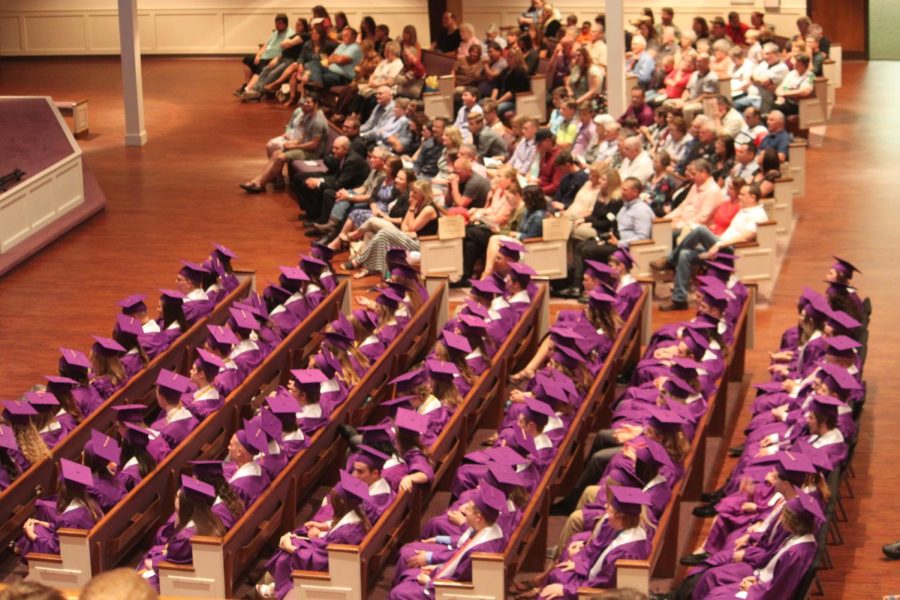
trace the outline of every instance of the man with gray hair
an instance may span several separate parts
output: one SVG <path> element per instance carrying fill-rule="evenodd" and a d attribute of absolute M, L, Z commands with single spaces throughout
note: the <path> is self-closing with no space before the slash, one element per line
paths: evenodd
<path fill-rule="evenodd" d="M 591 27 L 591 41 L 586 46 L 593 63 L 605 68 L 607 64 L 607 46 L 604 39 L 605 33 L 603 25 L 595 22 Z"/>
<path fill-rule="evenodd" d="M 627 65 L 627 71 L 636 76 L 638 80 L 638 84 L 642 89 L 646 90 L 652 78 L 655 67 L 655 63 L 653 58 L 650 54 L 646 52 L 646 41 L 643 36 L 637 35 L 632 37 L 631 46 L 632 56 Z"/>
<path fill-rule="evenodd" d="M 322 234 L 321 242 L 330 241 L 339 231 L 354 204 L 365 208 L 373 198 L 385 175 L 383 170 L 385 162 L 390 153 L 383 147 L 377 146 L 369 152 L 368 159 L 369 172 L 362 184 L 354 188 L 341 187 L 335 190 L 326 190 L 323 196 L 322 215 L 329 214 L 328 222 L 321 224 L 313 224 L 310 230 L 306 232 L 307 236 L 312 237 Z"/>
<path fill-rule="evenodd" d="M 770 42 L 763 45 L 763 59 L 755 68 L 751 78 L 752 84 L 748 90 L 747 95 L 735 101 L 735 106 L 738 110 L 742 111 L 749 106 L 754 106 L 766 114 L 771 109 L 775 99 L 775 91 L 789 72 L 787 65 L 781 59 L 781 55 L 777 45 Z"/>
<path fill-rule="evenodd" d="M 309 221 L 318 221 L 322 215 L 323 197 L 328 190 L 333 195 L 336 190 L 345 189 L 353 189 L 363 184 L 369 174 L 369 167 L 364 156 L 352 150 L 351 140 L 346 136 L 340 136 L 334 141 L 331 153 L 323 159 L 327 171 L 323 174 L 298 172 L 292 178 L 292 188 L 297 197 L 297 202 Z"/>
<path fill-rule="evenodd" d="M 376 138 L 379 131 L 394 118 L 393 103 L 393 92 L 390 86 L 383 85 L 378 87 L 376 91 L 376 106 L 365 123 L 361 126 L 359 135 L 364 139 L 368 140 Z"/>
<path fill-rule="evenodd" d="M 640 136 L 632 136 L 625 139 L 621 147 L 621 151 L 624 158 L 621 165 L 618 170 L 620 175 L 623 180 L 630 177 L 638 180 L 645 186 L 654 174 L 653 160 L 649 153 L 644 150 L 642 145 Z"/>

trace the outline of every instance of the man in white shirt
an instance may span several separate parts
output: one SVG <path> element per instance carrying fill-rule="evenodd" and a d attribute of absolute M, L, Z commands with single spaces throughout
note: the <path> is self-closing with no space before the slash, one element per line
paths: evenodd
<path fill-rule="evenodd" d="M 591 28 L 591 42 L 586 46 L 593 63 L 605 68 L 607 63 L 607 47 L 604 38 L 605 33 L 603 25 L 598 23 L 594 23 Z"/>
<path fill-rule="evenodd" d="M 741 134 L 747 136 L 757 144 L 768 134 L 768 130 L 762 121 L 762 117 L 759 109 L 753 106 L 750 106 L 743 110 L 743 116 L 746 126 L 741 130 Z"/>
<path fill-rule="evenodd" d="M 623 181 L 630 176 L 638 179 L 644 186 L 654 174 L 653 160 L 649 153 L 643 150 L 640 136 L 633 136 L 625 139 L 622 145 L 622 152 L 624 159 L 619 169 L 619 173 Z"/>
<path fill-rule="evenodd" d="M 732 179 L 740 179 L 745 182 L 751 182 L 759 169 L 759 166 L 756 160 L 756 146 L 748 140 L 744 140 L 743 143 L 736 141 L 735 148 L 735 164 L 726 178 L 724 188 L 726 190 L 730 189 Z"/>
<path fill-rule="evenodd" d="M 739 193 L 741 208 L 734 216 L 729 226 L 720 237 L 716 237 L 706 226 L 698 225 L 680 242 L 673 252 L 676 266 L 675 284 L 670 304 L 659 307 L 665 311 L 687 309 L 687 294 L 693 265 L 702 260 L 713 259 L 722 248 L 728 247 L 755 239 L 758 224 L 765 222 L 768 217 L 763 207 L 759 205 L 761 193 L 759 187 L 753 183 L 742 187 Z"/>
<path fill-rule="evenodd" d="M 781 59 L 779 47 L 773 43 L 768 43 L 763 46 L 763 61 L 756 65 L 751 78 L 752 84 L 749 88 L 747 96 L 739 99 L 735 103 L 736 107 L 742 111 L 750 105 L 760 109 L 762 113 L 766 113 L 770 110 L 775 99 L 775 91 L 789 72 L 787 65 Z"/>
<path fill-rule="evenodd" d="M 731 98 L 721 95 L 716 95 L 716 113 L 714 118 L 714 122 L 720 133 L 727 135 L 733 138 L 744 128 L 746 124 L 740 113 L 733 107 Z"/>
<path fill-rule="evenodd" d="M 466 87 L 461 95 L 462 105 L 459 110 L 453 125 L 459 129 L 465 143 L 472 143 L 472 135 L 469 126 L 469 116 L 472 114 L 483 114 L 483 109 L 478 103 L 479 94 L 477 89 L 473 87 Z"/>
<path fill-rule="evenodd" d="M 732 100 L 735 100 L 746 95 L 752 82 L 751 80 L 755 63 L 746 56 L 746 51 L 740 46 L 735 45 L 730 49 L 729 54 L 734 64 L 731 81 L 731 90 Z"/>

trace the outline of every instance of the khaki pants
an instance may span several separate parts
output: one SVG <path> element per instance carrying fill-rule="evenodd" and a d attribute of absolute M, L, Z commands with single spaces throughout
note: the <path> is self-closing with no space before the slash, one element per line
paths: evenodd
<path fill-rule="evenodd" d="M 588 486 L 582 494 L 578 502 L 576 510 L 568 517 L 561 531 L 557 549 L 557 556 L 559 556 L 567 546 L 571 537 L 575 534 L 584 530 L 584 521 L 582 509 L 584 505 L 595 501 L 599 491 L 599 486 Z"/>

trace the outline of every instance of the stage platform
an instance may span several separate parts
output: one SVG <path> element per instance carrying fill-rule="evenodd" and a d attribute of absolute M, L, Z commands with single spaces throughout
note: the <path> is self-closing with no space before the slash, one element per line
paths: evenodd
<path fill-rule="evenodd" d="M 0 277 L 7 272 L 104 208 L 107 202 L 95 178 L 84 168 L 81 149 L 50 97 L 0 97 L 0 176 L 19 168 L 25 172 L 24 178 L 0 194 Z"/>

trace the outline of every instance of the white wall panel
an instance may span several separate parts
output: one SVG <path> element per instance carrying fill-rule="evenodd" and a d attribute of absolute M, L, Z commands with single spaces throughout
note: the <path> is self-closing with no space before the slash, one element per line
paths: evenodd
<path fill-rule="evenodd" d="M 58 52 L 77 51 L 86 47 L 87 39 L 85 28 L 85 16 L 76 14 L 68 15 L 41 14 L 26 16 L 24 20 L 25 32 L 25 48 L 39 48 Z"/>
<path fill-rule="evenodd" d="M 0 52 L 19 52 L 22 48 L 22 44 L 20 32 L 21 19 L 17 17 L 0 17 Z"/>
<path fill-rule="evenodd" d="M 88 21 L 88 39 L 90 43 L 90 49 L 94 51 L 118 52 L 120 47 L 119 36 L 119 28 L 118 19 L 116 15 L 106 15 L 90 14 L 87 19 Z"/>

